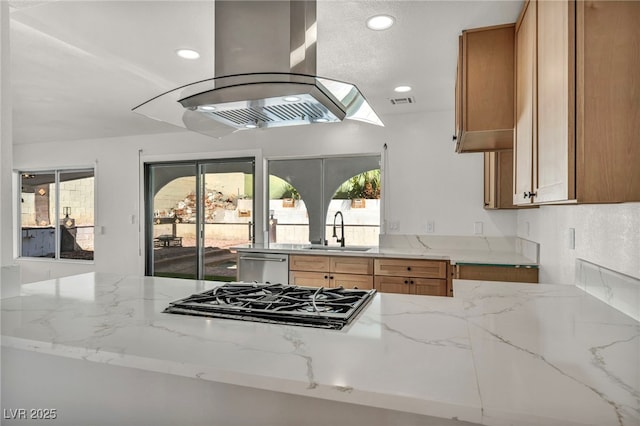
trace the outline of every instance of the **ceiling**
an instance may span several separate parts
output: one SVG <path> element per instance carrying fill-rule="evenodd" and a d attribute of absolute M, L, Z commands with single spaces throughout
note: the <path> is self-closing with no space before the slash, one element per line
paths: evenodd
<path fill-rule="evenodd" d="M 11 0 L 10 4 L 13 122 L 14 143 L 21 144 L 185 131 L 173 126 L 155 121 L 131 112 L 132 108 L 153 97 L 182 85 L 213 77 L 213 2 L 176 0 L 111 1 L 43 1 Z M 318 33 L 317 67 L 319 75 L 356 84 L 382 119 L 392 114 L 453 109 L 458 36 L 463 29 L 513 22 L 517 19 L 523 1 L 341 1 L 319 0 L 317 5 Z M 381 13 L 395 16 L 396 24 L 387 31 L 371 31 L 364 26 L 366 18 Z M 400 96 L 392 90 L 399 85 L 411 85 L 415 104 L 393 106 L 389 99 Z M 198 60 L 182 60 L 174 53 L 177 48 L 190 48 L 201 52 Z"/>

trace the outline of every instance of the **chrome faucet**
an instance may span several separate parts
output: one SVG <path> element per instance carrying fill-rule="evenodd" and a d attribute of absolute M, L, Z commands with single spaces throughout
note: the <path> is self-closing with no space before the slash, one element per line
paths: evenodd
<path fill-rule="evenodd" d="M 334 216 L 333 229 L 333 233 L 332 238 L 336 238 L 337 242 L 341 244 L 341 247 L 345 247 L 344 225 L 344 220 L 343 215 L 341 211 L 337 211 Z M 341 226 L 341 238 L 339 239 L 337 238 L 336 227 L 336 219 L 339 214 L 341 218 L 340 228 Z"/>

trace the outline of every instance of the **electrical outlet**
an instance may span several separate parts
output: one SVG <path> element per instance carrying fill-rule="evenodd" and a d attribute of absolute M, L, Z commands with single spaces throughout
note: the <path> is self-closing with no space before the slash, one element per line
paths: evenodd
<path fill-rule="evenodd" d="M 434 233 L 435 231 L 435 222 L 432 220 L 428 220 L 426 226 L 426 232 L 429 233 Z"/>
<path fill-rule="evenodd" d="M 389 230 L 391 230 L 395 231 L 399 230 L 399 222 L 397 221 L 390 221 L 389 224 Z"/>
<path fill-rule="evenodd" d="M 477 235 L 483 235 L 483 222 L 474 222 L 474 234 Z"/>

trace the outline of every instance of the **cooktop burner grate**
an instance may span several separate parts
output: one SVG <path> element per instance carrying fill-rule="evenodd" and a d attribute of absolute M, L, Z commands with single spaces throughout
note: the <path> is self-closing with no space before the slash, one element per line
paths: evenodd
<path fill-rule="evenodd" d="M 365 307 L 375 294 L 375 290 L 365 290 L 337 288 L 317 288 L 275 284 L 243 283 L 228 283 L 171 303 L 163 312 L 169 313 L 224 318 L 335 329 L 341 329 L 347 324 Z"/>

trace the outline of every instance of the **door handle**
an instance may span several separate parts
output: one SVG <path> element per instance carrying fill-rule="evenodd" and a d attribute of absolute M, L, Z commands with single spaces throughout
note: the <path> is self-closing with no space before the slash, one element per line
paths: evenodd
<path fill-rule="evenodd" d="M 275 262 L 284 262 L 287 260 L 284 258 L 268 258 L 254 257 L 250 257 L 246 256 L 248 257 L 240 257 L 240 260 L 249 260 L 256 261 Z"/>

